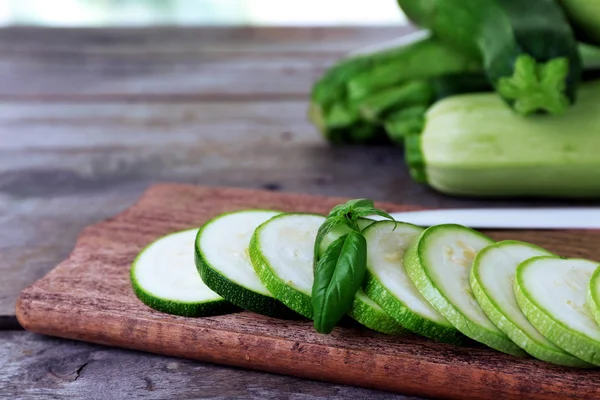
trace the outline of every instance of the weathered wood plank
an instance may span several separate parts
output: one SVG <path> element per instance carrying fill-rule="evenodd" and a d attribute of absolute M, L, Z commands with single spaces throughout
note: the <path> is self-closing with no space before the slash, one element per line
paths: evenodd
<path fill-rule="evenodd" d="M 146 98 L 221 98 L 225 96 L 254 96 L 258 98 L 286 98 L 305 99 L 312 85 L 324 70 L 347 51 L 400 36 L 412 29 L 407 27 L 396 28 L 370 29 L 324 28 L 306 29 L 287 28 L 263 29 L 255 28 L 170 30 L 79 30 L 10 28 L 1 31 L 0 52 L 0 99 L 71 99 L 78 95 L 102 101 L 112 98 L 129 98 L 142 95 Z"/>
<path fill-rule="evenodd" d="M 254 59 L 237 54 L 229 56 L 220 55 L 220 59 L 208 58 L 193 60 L 179 60 L 169 55 L 147 56 L 132 59 L 117 56 L 103 57 L 66 57 L 62 54 L 56 54 L 52 57 L 27 54 L 26 61 L 21 57 L 0 56 L 0 98 L 36 99 L 51 96 L 72 97 L 79 95 L 101 99 L 108 95 L 125 97 L 135 95 L 149 97 L 172 98 L 176 96 L 197 97 L 201 99 L 237 95 L 257 98 L 272 97 L 302 99 L 307 97 L 313 84 L 322 74 L 342 54 L 329 54 L 325 57 L 313 58 L 283 57 L 273 58 L 269 55 L 255 55 Z"/>
<path fill-rule="evenodd" d="M 250 400 L 279 399 L 309 400 L 314 399 L 370 399 L 374 400 L 395 399 L 417 399 L 389 393 L 346 386 L 334 385 L 297 378 L 225 367 L 216 368 L 209 364 L 118 349 L 37 335 L 26 332 L 0 332 L 0 363 L 3 367 L 0 376 L 0 397 L 24 399 L 42 398 L 67 399 L 77 398 L 86 399 L 118 399 L 133 396 L 151 399 L 187 399 L 206 398 L 217 399 L 242 398 Z"/>
<path fill-rule="evenodd" d="M 183 29 L 177 27 L 101 28 L 53 28 L 31 27 L 8 27 L 0 30 L 0 48 L 1 52 L 42 51 L 67 51 L 72 52 L 99 51 L 109 49 L 122 52 L 145 52 L 159 49 L 171 53 L 188 53 L 203 49 L 269 51 L 296 51 L 303 53 L 308 51 L 325 52 L 349 51 L 359 46 L 365 46 L 399 36 L 415 28 L 401 25 L 386 27 L 208 27 L 187 27 Z"/>

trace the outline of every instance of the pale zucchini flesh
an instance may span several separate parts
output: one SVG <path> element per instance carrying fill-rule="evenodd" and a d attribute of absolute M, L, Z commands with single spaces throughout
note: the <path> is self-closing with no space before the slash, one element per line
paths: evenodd
<path fill-rule="evenodd" d="M 587 293 L 587 303 L 598 325 L 600 325 L 600 268 L 597 268 L 593 274 L 590 280 Z"/>
<path fill-rule="evenodd" d="M 313 280 L 313 268 L 314 244 L 319 226 L 325 221 L 325 217 L 321 215 L 296 213 L 286 213 L 277 216 L 259 226 L 252 237 L 250 249 L 250 255 L 256 272 L 264 284 L 282 303 L 303 316 L 312 319 L 314 315 L 311 299 Z M 364 326 L 383 333 L 396 334 L 404 332 L 401 326 L 363 293 L 360 289 L 347 315 Z M 360 224 L 369 225 L 371 221 L 365 221 Z M 340 229 L 338 235 L 345 231 Z"/>
<path fill-rule="evenodd" d="M 542 248 L 528 243 L 511 240 L 506 240 L 486 247 L 477 254 L 474 260 L 470 278 L 471 287 L 478 303 L 492 322 L 516 344 L 532 356 L 543 361 L 566 366 L 579 367 L 590 367 L 591 365 L 564 351 L 545 338 L 528 320 L 519 308 L 513 289 L 515 273 L 518 265 L 529 258 L 541 256 L 552 256 L 553 254 Z"/>
<path fill-rule="evenodd" d="M 250 246 L 250 255 L 253 266 L 261 281 L 273 295 L 289 308 L 309 319 L 313 319 L 313 311 L 311 299 L 311 293 L 313 281 L 313 272 L 312 268 L 314 251 L 314 243 L 318 229 L 325 219 L 322 215 L 294 213 L 285 213 L 277 216 L 260 225 L 253 234 Z"/>
<path fill-rule="evenodd" d="M 282 318 L 298 318 L 297 314 L 284 305 L 274 297 L 263 284 L 253 268 L 249 253 L 250 240 L 256 228 L 264 222 L 280 213 L 276 211 L 266 210 L 242 210 L 221 215 L 206 223 L 198 232 L 195 245 L 196 265 L 205 284 L 228 301 L 246 310 L 273 317 Z"/>
<path fill-rule="evenodd" d="M 200 277 L 194 263 L 194 255 L 192 250 L 198 229 L 190 229 L 169 234 L 158 239 L 147 246 L 142 250 L 133 262 L 130 273 L 130 277 L 133 289 L 136 295 L 143 303 L 156 310 L 171 314 L 189 317 L 194 317 L 215 315 L 238 311 L 239 309 L 206 286 Z"/>
<path fill-rule="evenodd" d="M 472 292 L 469 281 L 470 270 L 476 254 L 485 247 L 494 243 L 490 238 L 472 229 L 457 224 L 443 224 L 427 228 L 405 254 L 405 266 L 409 276 L 423 297 L 429 301 L 432 306 L 466 336 L 499 351 L 518 356 L 523 356 L 526 354 L 491 322 L 479 305 Z"/>
<path fill-rule="evenodd" d="M 519 307 L 534 327 L 544 336 L 558 347 L 589 363 L 600 366 L 600 328 L 596 322 L 587 304 L 587 293 L 590 279 L 595 271 L 600 265 L 596 262 L 588 260 L 547 256 L 529 258 L 517 267 L 514 290 Z"/>
<path fill-rule="evenodd" d="M 380 221 L 371 225 L 363 231 L 367 242 L 367 275 L 364 286 L 366 294 L 378 304 L 403 327 L 410 331 L 434 340 L 451 343 L 462 343 L 465 338 L 450 322 L 431 306 L 427 300 L 420 294 L 408 276 L 404 266 L 404 256 L 406 251 L 417 239 L 424 229 L 411 224 L 389 221 Z"/>

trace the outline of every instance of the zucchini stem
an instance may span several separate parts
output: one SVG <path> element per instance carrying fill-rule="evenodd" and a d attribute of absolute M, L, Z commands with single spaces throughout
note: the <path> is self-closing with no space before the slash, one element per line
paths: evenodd
<path fill-rule="evenodd" d="M 566 81 L 569 71 L 569 62 L 567 58 L 563 57 L 552 59 L 544 63 L 536 62 L 534 58 L 525 54 L 519 56 L 516 60 L 512 77 L 503 77 L 499 79 L 496 88 L 498 93 L 506 99 L 514 101 L 513 107 L 518 114 L 525 116 L 538 111 L 543 111 L 553 114 L 561 114 L 569 107 L 570 101 L 566 93 Z"/>

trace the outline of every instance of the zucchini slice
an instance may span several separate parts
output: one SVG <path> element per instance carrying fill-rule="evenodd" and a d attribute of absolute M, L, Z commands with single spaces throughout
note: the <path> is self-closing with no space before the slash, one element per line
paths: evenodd
<path fill-rule="evenodd" d="M 130 278 L 135 295 L 146 305 L 158 311 L 181 316 L 192 317 L 208 316 L 228 313 L 240 310 L 206 286 L 198 274 L 194 264 L 194 257 L 191 251 L 198 229 L 189 229 L 164 236 L 151 243 L 141 251 L 134 261 L 130 271 Z"/>
<path fill-rule="evenodd" d="M 252 237 L 250 248 L 250 256 L 257 275 L 270 292 L 286 306 L 309 319 L 313 319 L 313 309 L 311 299 L 312 288 L 314 279 L 313 266 L 314 244 L 318 229 L 325 219 L 323 215 L 298 213 L 285 213 L 274 217 L 259 226 Z M 348 315 L 364 326 L 383 333 L 396 334 L 404 331 L 394 320 L 360 290 L 357 294 Z M 373 222 L 365 220 L 364 225 Z"/>
<path fill-rule="evenodd" d="M 404 261 L 408 274 L 420 292 L 438 312 L 448 319 L 463 334 L 471 338 L 499 351 L 518 356 L 524 356 L 524 352 L 490 321 L 475 299 L 469 283 L 470 270 L 476 254 L 485 247 L 494 243 L 490 238 L 476 231 L 461 225 L 453 224 L 444 224 L 428 227 L 406 253 Z"/>
<path fill-rule="evenodd" d="M 590 280 L 587 293 L 587 303 L 598 325 L 600 325 L 600 268 L 597 268 L 593 274 Z"/>
<path fill-rule="evenodd" d="M 311 300 L 311 292 L 313 281 L 313 273 L 312 269 L 315 239 L 318 230 L 325 218 L 321 215 L 315 214 L 285 213 L 274 217 L 259 226 L 251 237 L 250 256 L 255 272 L 268 290 L 280 301 L 291 309 L 309 319 L 313 319 L 313 310 Z"/>
<path fill-rule="evenodd" d="M 362 325 L 372 330 L 391 335 L 399 335 L 407 332 L 394 318 L 393 318 L 375 302 L 361 289 L 359 289 L 356 294 L 352 307 L 347 314 L 349 316 Z"/>
<path fill-rule="evenodd" d="M 208 222 L 200 229 L 196 238 L 195 247 L 196 265 L 205 284 L 228 301 L 246 310 L 273 317 L 282 318 L 294 318 L 298 316 L 276 299 L 263 284 L 257 275 L 252 265 L 249 254 L 250 239 L 255 229 L 261 224 L 280 212 L 265 210 L 243 210 L 221 215 Z"/>
<path fill-rule="evenodd" d="M 591 365 L 567 353 L 555 345 L 538 332 L 521 311 L 517 303 L 514 292 L 514 276 L 518 265 L 529 258 L 541 256 L 552 256 L 553 254 L 542 248 L 528 243 L 511 240 L 507 240 L 490 245 L 479 252 L 474 260 L 470 278 L 471 287 L 478 303 L 492 322 L 513 341 L 533 357 L 548 362 L 561 365 L 576 367 L 590 367 Z"/>
<path fill-rule="evenodd" d="M 420 294 L 406 272 L 403 261 L 405 252 L 417 239 L 424 229 L 414 225 L 400 222 L 396 224 L 392 221 L 380 221 L 371 225 L 362 232 L 367 240 L 367 272 L 365 282 L 365 293 L 377 303 L 404 328 L 420 335 L 439 341 L 460 344 L 465 338 L 450 322 L 431 306 L 427 300 Z"/>
<path fill-rule="evenodd" d="M 586 300 L 590 279 L 595 271 L 600 265 L 590 260 L 547 256 L 529 258 L 517 267 L 514 289 L 518 305 L 533 326 L 550 341 L 567 352 L 589 363 L 600 366 L 600 329 L 588 307 Z"/>

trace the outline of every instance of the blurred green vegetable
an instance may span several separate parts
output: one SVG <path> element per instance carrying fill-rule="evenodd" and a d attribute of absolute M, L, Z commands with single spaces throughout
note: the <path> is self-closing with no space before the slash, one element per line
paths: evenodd
<path fill-rule="evenodd" d="M 331 143 L 381 143 L 389 140 L 383 128 L 383 118 L 389 114 L 414 105 L 429 105 L 433 100 L 428 79 L 448 73 L 454 74 L 481 70 L 480 64 L 441 44 L 426 31 L 419 31 L 407 38 L 404 42 L 394 47 L 372 53 L 356 54 L 340 61 L 330 68 L 315 84 L 312 91 L 308 117 Z"/>
<path fill-rule="evenodd" d="M 558 0 L 569 19 L 579 40 L 593 44 L 600 45 L 600 0 Z"/>
<path fill-rule="evenodd" d="M 553 0 L 397 0 L 400 6 L 410 19 L 425 28 L 429 29 L 444 43 L 483 63 L 485 74 L 497 93 L 519 114 L 528 115 L 541 112 L 555 114 L 562 113 L 576 101 L 576 94 L 582 71 L 581 60 L 574 34 L 561 7 Z"/>
<path fill-rule="evenodd" d="M 327 70 L 314 86 L 308 114 L 310 119 L 330 142 L 336 144 L 403 144 L 406 136 L 421 133 L 425 111 L 434 102 L 455 94 L 493 91 L 492 87 L 484 73 L 482 66 L 451 56 L 446 73 L 431 76 L 426 79 L 407 79 L 406 60 L 419 58 L 405 55 L 416 47 L 421 55 L 429 54 L 439 71 L 443 70 L 432 49 L 438 48 L 438 55 L 447 51 L 442 45 L 436 44 L 427 31 L 419 31 L 391 47 L 382 49 L 375 46 L 375 52 L 365 52 L 349 56 Z M 600 49 L 595 46 L 579 43 L 579 50 L 585 69 L 582 75 L 584 81 L 600 77 Z M 421 76 L 417 68 L 411 66 L 411 75 Z M 424 41 L 428 44 L 425 52 L 421 46 Z M 461 68 L 465 71 L 450 72 Z"/>

